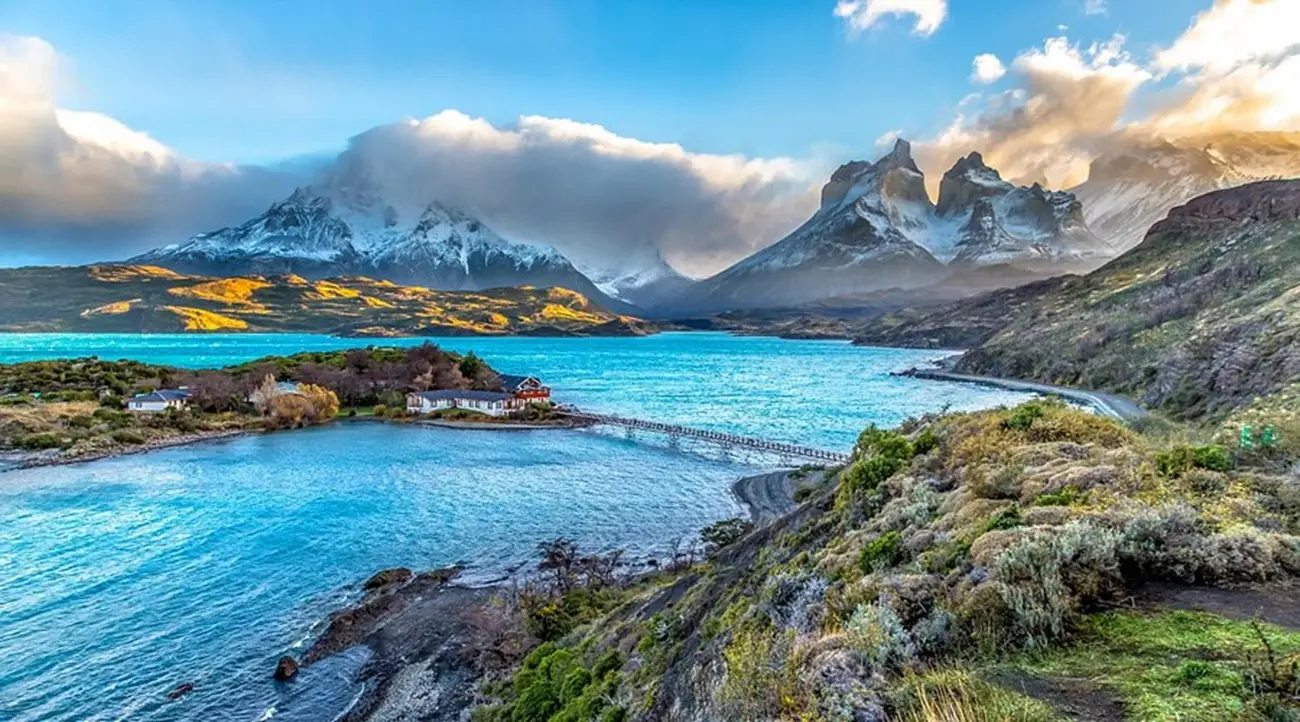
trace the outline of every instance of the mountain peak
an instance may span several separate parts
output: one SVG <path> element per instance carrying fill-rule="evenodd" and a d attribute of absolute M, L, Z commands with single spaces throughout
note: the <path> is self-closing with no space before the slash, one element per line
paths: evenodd
<path fill-rule="evenodd" d="M 895 142 L 893 149 L 876 163 L 876 168 L 904 168 L 919 173 L 921 172 L 912 155 L 910 142 L 902 138 L 898 138 Z"/>

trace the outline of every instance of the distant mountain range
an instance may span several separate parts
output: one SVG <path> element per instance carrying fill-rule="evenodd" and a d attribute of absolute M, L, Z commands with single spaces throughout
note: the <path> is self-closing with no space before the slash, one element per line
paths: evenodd
<path fill-rule="evenodd" d="M 1007 182 L 975 152 L 960 160 L 943 178 L 937 205 L 926 193 L 924 176 L 912 157 L 910 144 L 899 139 L 891 152 L 874 163 L 855 161 L 841 166 L 823 188 L 820 207 L 809 220 L 784 239 L 695 286 L 684 304 L 707 309 L 749 308 L 807 303 L 832 297 L 891 289 L 905 290 L 956 281 L 971 271 L 1006 266 L 1009 276 L 1021 278 L 1024 271 L 1052 274 L 1095 267 L 1116 254 L 1116 250 L 1089 230 L 1076 196 L 1035 186 L 1019 187 Z"/>
<path fill-rule="evenodd" d="M 355 274 L 442 290 L 472 290 L 524 286 L 569 288 L 590 297 L 605 307 L 621 311 L 631 310 L 629 305 L 609 297 L 554 247 L 510 242 L 467 213 L 432 200 L 421 208 L 398 208 L 386 201 L 384 190 L 375 183 L 364 164 L 344 164 L 315 185 L 299 188 L 261 215 L 240 225 L 206 233 L 128 259 L 128 264 L 161 266 L 179 272 L 218 276 L 294 274 L 313 279 Z"/>
<path fill-rule="evenodd" d="M 1123 150 L 1101 156 L 1092 163 L 1087 181 L 1071 190 L 1083 204 L 1084 218 L 1095 233 L 1106 239 L 1119 251 L 1127 250 L 1140 242 L 1148 230 L 1173 208 L 1203 194 L 1260 180 L 1300 177 L 1300 133 L 1227 133 L 1172 142 L 1150 141 L 1129 143 Z"/>
<path fill-rule="evenodd" d="M 443 290 L 470 290 L 522 286 L 570 288 L 615 312 L 674 317 L 753 309 L 791 308 L 846 297 L 868 296 L 874 308 L 927 296 L 940 301 L 1064 274 L 1087 273 L 1136 244 L 1150 227 L 1174 207 L 1202 193 L 1263 178 L 1300 175 L 1300 134 L 1246 132 L 1178 142 L 1133 142 L 1094 161 L 1088 181 L 1066 192 L 1009 183 L 976 152 L 961 159 L 942 176 L 937 202 L 932 202 L 906 140 L 876 162 L 852 161 L 838 168 L 823 188 L 819 210 L 787 237 L 701 282 L 682 277 L 651 248 L 610 268 L 579 268 L 554 247 L 511 242 L 465 211 L 431 200 L 419 207 L 396 207 L 363 164 L 345 159 L 322 177 L 243 224 L 206 233 L 132 258 L 128 263 L 161 266 L 178 272 L 218 276 L 296 274 L 309 279 L 356 275 Z"/>

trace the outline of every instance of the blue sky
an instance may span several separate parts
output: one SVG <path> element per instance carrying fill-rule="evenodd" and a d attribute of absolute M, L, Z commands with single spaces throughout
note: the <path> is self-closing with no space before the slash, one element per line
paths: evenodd
<path fill-rule="evenodd" d="M 0 3 L 0 31 L 42 37 L 64 57 L 71 80 L 58 88 L 60 106 L 101 112 L 160 140 L 185 156 L 202 160 L 265 163 L 299 155 L 339 151 L 350 136 L 406 116 L 423 117 L 451 107 L 505 126 L 523 114 L 576 119 L 644 140 L 679 143 L 696 152 L 803 157 L 819 148 L 871 156 L 875 139 L 893 128 L 926 137 L 950 122 L 958 102 L 974 89 L 969 77 L 974 55 L 993 52 L 1005 61 L 1061 32 L 1083 45 L 1123 32 L 1134 56 L 1175 39 L 1209 0 L 1112 1 L 1104 13 L 1088 14 L 1083 0 L 950 0 L 946 21 L 930 36 L 914 34 L 912 17 L 892 17 L 859 34 L 851 34 L 830 0 L 658 1 L 531 0 L 527 2 L 365 2 L 196 0 L 180 3 L 161 0 L 5 0 Z"/>

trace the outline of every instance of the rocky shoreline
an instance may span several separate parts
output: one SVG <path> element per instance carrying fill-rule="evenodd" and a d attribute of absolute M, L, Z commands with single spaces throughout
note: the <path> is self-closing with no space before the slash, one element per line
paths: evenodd
<path fill-rule="evenodd" d="M 355 702 L 340 718 L 341 722 L 408 719 L 461 721 L 479 698 L 478 687 L 484 676 L 508 668 L 509 660 L 499 655 L 502 647 L 520 641 L 509 639 L 501 605 L 494 598 L 505 588 L 502 582 L 477 588 L 456 583 L 461 570 L 454 567 L 420 573 L 405 569 L 389 569 L 377 573 L 361 585 L 364 594 L 358 602 L 331 614 L 325 630 L 299 659 L 292 660 L 291 669 L 306 668 L 342 653 L 362 647 L 370 654 L 354 681 L 363 687 Z M 757 525 L 765 526 L 798 507 L 792 495 L 801 485 L 820 483 L 819 473 L 785 470 L 741 478 L 734 483 L 731 490 L 746 507 Z M 297 683 L 291 676 L 284 684 Z"/>
<path fill-rule="evenodd" d="M 188 434 L 148 442 L 136 446 L 97 451 L 71 456 L 58 454 L 50 455 L 37 452 L 12 456 L 10 466 L 0 466 L 0 473 L 37 468 L 78 464 L 120 457 L 147 453 L 160 450 L 216 440 L 231 439 L 263 432 L 247 429 L 238 429 Z"/>

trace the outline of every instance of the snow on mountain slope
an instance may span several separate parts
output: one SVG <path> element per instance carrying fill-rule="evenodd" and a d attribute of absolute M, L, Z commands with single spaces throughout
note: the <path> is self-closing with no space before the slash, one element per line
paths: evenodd
<path fill-rule="evenodd" d="M 1018 264 L 1026 267 L 1099 265 L 1115 255 L 1114 249 L 1093 234 L 1084 219 L 1080 202 L 1071 193 L 1045 190 L 1042 186 L 1018 187 L 1002 179 L 997 171 L 985 165 L 980 153 L 972 153 L 956 163 L 942 178 L 936 212 L 940 218 L 962 223 L 950 237 L 954 246 L 950 258 L 952 265 L 983 266 L 1002 264 Z"/>
<path fill-rule="evenodd" d="M 851 162 L 838 169 L 823 189 L 820 209 L 805 223 L 781 241 L 745 259 L 695 286 L 690 301 L 705 308 L 736 308 L 799 304 L 831 296 L 893 288 L 911 288 L 932 283 L 947 275 L 946 267 L 918 242 L 928 237 L 934 209 L 925 191 L 923 176 L 912 158 L 908 142 L 899 139 L 892 151 L 875 163 Z"/>
<path fill-rule="evenodd" d="M 591 296 L 601 305 L 627 311 L 627 305 L 612 301 L 553 247 L 509 242 L 469 214 L 434 201 L 419 209 L 400 210 L 385 201 L 385 195 L 363 166 L 343 164 L 315 185 L 296 190 L 290 197 L 271 206 L 264 214 L 241 225 L 198 235 L 183 243 L 166 246 L 129 260 L 133 263 L 148 263 L 187 272 L 217 275 L 293 273 L 309 277 L 363 275 L 444 290 L 474 290 L 504 286 L 562 286 Z"/>
<path fill-rule="evenodd" d="M 1165 217 L 1170 210 L 1206 193 L 1259 180 L 1300 176 L 1300 133 L 1227 133 L 1176 141 L 1151 141 L 1133 144 L 1122 150 L 1098 158 L 1092 163 L 1088 180 L 1072 190 L 1083 203 L 1084 215 L 1091 229 L 1122 252 L 1138 244 L 1153 224 Z"/>
<path fill-rule="evenodd" d="M 1045 191 L 1040 185 L 1023 189 L 1005 181 L 975 153 L 959 161 L 944 177 L 937 207 L 925 191 L 924 176 L 914 162 L 908 142 L 899 139 L 893 150 L 875 163 L 853 161 L 838 169 L 823 189 L 821 207 L 807 222 L 781 241 L 698 284 L 689 298 L 704 309 L 765 307 L 806 303 L 831 297 L 890 289 L 911 289 L 938 283 L 958 269 L 1006 266 L 1008 270 L 1065 271 L 1102 263 L 1113 255 L 1113 250 L 1089 231 L 1077 200 L 1070 193 Z"/>

